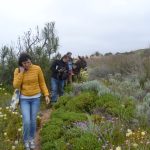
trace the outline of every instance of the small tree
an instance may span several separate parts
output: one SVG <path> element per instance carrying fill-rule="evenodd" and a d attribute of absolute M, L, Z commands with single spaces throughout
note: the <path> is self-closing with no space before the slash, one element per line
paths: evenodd
<path fill-rule="evenodd" d="M 1 62 L 1 69 L 0 78 L 0 82 L 2 82 L 4 76 L 5 68 L 6 70 L 5 63 L 7 54 L 8 56 L 9 48 L 6 46 L 2 47 L 1 50 L 0 56 Z"/>
<path fill-rule="evenodd" d="M 49 22 L 51 23 L 47 23 L 44 28 L 42 32 L 42 33 L 44 40 L 43 47 L 46 46 L 46 50 L 48 54 L 49 59 L 51 59 L 51 55 L 54 53 L 56 53 L 59 45 L 58 42 L 59 42 L 59 38 L 56 36 L 55 29 L 55 22 Z"/>
<path fill-rule="evenodd" d="M 4 46 L 1 48 L 0 57 L 0 82 L 4 82 L 8 84 L 8 85 L 12 85 L 12 81 L 14 69 L 18 66 L 17 62 L 19 54 L 24 51 L 25 51 L 30 54 L 32 59 L 33 63 L 38 64 L 42 69 L 46 78 L 47 82 L 48 83 L 49 83 L 51 70 L 50 71 L 51 59 L 51 55 L 54 54 L 58 57 L 56 58 L 60 58 L 62 56 L 58 53 L 57 53 L 59 42 L 58 38 L 56 35 L 55 27 L 55 23 L 53 22 L 49 22 L 51 23 L 47 23 L 42 31 L 42 34 L 40 34 L 38 26 L 37 25 L 36 32 L 34 32 L 34 35 L 31 29 L 29 31 L 25 32 L 22 38 L 19 37 L 18 39 L 17 48 L 18 51 L 14 51 L 14 49 L 13 47 L 9 48 L 8 46 Z"/>
<path fill-rule="evenodd" d="M 16 54 L 13 49 L 13 48 L 10 47 L 10 48 L 6 46 L 4 46 L 3 48 L 2 46 L 1 53 L 1 64 L 0 68 L 1 66 L 0 71 L 1 69 L 0 74 L 0 82 L 7 83 L 7 84 L 11 84 L 12 82 L 13 74 L 14 70 L 17 66 L 17 59 Z"/>

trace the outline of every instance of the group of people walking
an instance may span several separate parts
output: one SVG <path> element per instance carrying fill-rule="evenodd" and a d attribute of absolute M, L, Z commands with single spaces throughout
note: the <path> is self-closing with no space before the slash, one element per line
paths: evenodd
<path fill-rule="evenodd" d="M 73 53 L 69 52 L 67 54 L 63 56 L 60 60 L 56 60 L 52 63 L 51 68 L 52 73 L 51 78 L 51 97 L 45 82 L 44 76 L 40 66 L 36 65 L 32 63 L 30 55 L 26 53 L 21 53 L 19 57 L 18 63 L 19 67 L 15 69 L 14 73 L 13 86 L 15 88 L 20 90 L 20 106 L 23 118 L 23 137 L 24 143 L 26 150 L 34 149 L 35 147 L 35 143 L 34 138 L 35 140 L 36 126 L 36 119 L 40 106 L 40 98 L 42 93 L 45 97 L 46 104 L 53 103 L 57 102 L 58 96 L 62 96 L 64 93 L 64 88 L 65 82 L 68 77 L 70 77 L 70 82 L 72 82 L 72 80 L 70 76 L 72 76 L 72 60 L 71 56 L 72 54 Z"/>
<path fill-rule="evenodd" d="M 60 59 L 62 60 L 55 60 L 52 64 L 51 69 L 52 73 L 51 78 L 51 91 L 52 93 L 51 102 L 54 103 L 57 101 L 58 97 L 58 95 L 61 96 L 64 94 L 64 86 L 67 79 L 70 81 L 68 82 L 72 82 L 72 72 L 73 74 L 72 70 L 73 62 L 71 56 L 71 54 L 73 53 L 69 52 Z"/>

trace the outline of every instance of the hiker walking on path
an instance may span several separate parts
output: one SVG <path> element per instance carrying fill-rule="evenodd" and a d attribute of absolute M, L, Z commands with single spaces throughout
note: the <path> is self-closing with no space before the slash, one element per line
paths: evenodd
<path fill-rule="evenodd" d="M 69 57 L 66 55 L 65 55 L 60 59 L 62 60 L 55 60 L 52 64 L 51 68 L 52 72 L 51 79 L 51 90 L 52 94 L 51 101 L 53 103 L 57 102 L 58 96 L 62 96 L 64 93 L 64 86 L 65 82 L 68 77 L 68 72 L 69 70 L 68 65 Z"/>
<path fill-rule="evenodd" d="M 26 150 L 34 149 L 35 148 L 34 137 L 35 139 L 36 127 L 36 120 L 37 114 L 39 110 L 40 105 L 40 101 L 41 93 L 43 93 L 45 97 L 45 100 L 47 104 L 50 102 L 48 89 L 47 88 L 43 74 L 43 73 L 40 67 L 36 65 L 32 64 L 30 55 L 29 55 L 26 53 L 21 53 L 18 61 L 19 67 L 15 69 L 14 73 L 14 77 L 13 84 L 14 88 L 20 89 L 20 105 L 23 118 L 23 138 Z"/>

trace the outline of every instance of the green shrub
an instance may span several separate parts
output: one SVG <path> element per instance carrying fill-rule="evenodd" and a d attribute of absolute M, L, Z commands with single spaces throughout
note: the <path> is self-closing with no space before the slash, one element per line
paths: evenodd
<path fill-rule="evenodd" d="M 110 94 L 106 94 L 102 96 L 96 101 L 96 107 L 100 107 L 101 108 L 106 112 L 114 116 L 119 117 L 119 118 L 124 120 L 129 121 L 132 119 L 135 114 L 135 105 L 132 100 L 121 101 L 120 99 Z"/>
<path fill-rule="evenodd" d="M 49 142 L 42 144 L 41 150 L 57 150 L 54 143 L 50 141 L 51 142 Z"/>
<path fill-rule="evenodd" d="M 99 149 L 101 148 L 101 144 L 98 140 L 98 137 L 97 136 L 90 133 L 85 133 L 79 138 L 74 139 L 73 148 L 73 150 L 83 150 L 81 149 L 86 150 L 94 150 Z"/>
<path fill-rule="evenodd" d="M 69 93 L 73 91 L 73 85 L 71 84 L 67 84 L 65 87 L 65 93 Z"/>
<path fill-rule="evenodd" d="M 95 106 L 95 102 L 98 98 L 97 94 L 94 92 L 84 92 L 80 94 L 80 95 L 73 98 L 71 98 L 73 99 L 67 102 L 69 103 L 67 103 L 65 108 L 67 108 L 65 109 L 69 111 L 80 112 L 86 112 L 90 113 L 91 109 Z"/>
<path fill-rule="evenodd" d="M 63 131 L 61 127 L 56 125 L 49 125 L 48 127 L 44 128 L 43 127 L 42 134 L 43 135 L 47 137 L 47 134 L 49 138 L 47 138 L 49 139 L 45 138 L 47 139 L 43 138 L 42 142 L 46 142 L 48 140 L 48 141 L 52 141 L 61 137 L 62 134 L 63 136 Z"/>
<path fill-rule="evenodd" d="M 0 107 L 4 107 L 3 108 L 10 105 L 10 102 L 12 95 L 7 93 L 5 96 L 5 93 L 1 94 L 0 95 Z"/>
<path fill-rule="evenodd" d="M 82 133 L 83 135 L 83 132 L 80 128 L 76 127 L 74 127 L 69 129 L 65 132 L 64 137 L 66 142 L 67 141 L 69 142 L 67 143 L 73 144 L 73 140 L 74 138 L 78 138 L 81 137 Z"/>
<path fill-rule="evenodd" d="M 91 91 L 96 92 L 99 96 L 107 93 L 110 93 L 110 90 L 100 82 L 96 80 L 92 80 L 92 81 L 85 82 L 80 84 L 75 84 L 74 87 L 74 92 L 75 94 L 80 92 L 83 91 L 89 91 L 87 92 Z"/>
<path fill-rule="evenodd" d="M 67 129 L 71 128 L 71 123 L 77 120 L 82 121 L 80 120 L 84 120 L 86 119 L 86 115 L 81 113 L 69 112 L 65 112 L 58 110 L 56 110 L 56 111 L 52 113 L 52 120 L 51 118 L 50 122 L 46 123 L 43 128 L 41 132 L 42 140 L 41 139 L 42 147 L 47 147 L 52 146 L 56 147 L 56 145 L 52 144 L 48 145 L 50 144 L 44 144 L 46 143 L 50 143 L 48 142 L 55 143 L 53 142 L 59 139 L 64 136 L 65 133 Z"/>
<path fill-rule="evenodd" d="M 68 142 L 67 144 L 63 138 L 61 138 L 59 139 L 54 142 L 54 144 L 57 150 L 68 150 Z"/>
<path fill-rule="evenodd" d="M 117 121 L 115 123 L 111 122 L 105 122 L 105 125 L 104 126 L 100 126 L 100 132 L 102 133 L 103 137 L 104 140 L 105 138 L 105 141 L 110 141 L 108 142 L 112 145 L 122 145 L 120 144 L 124 143 L 126 137 L 125 136 L 125 132 L 123 127 L 122 126 L 121 122 Z"/>
<path fill-rule="evenodd" d="M 58 101 L 54 106 L 55 109 L 57 109 L 61 107 L 62 110 L 67 103 L 69 101 L 73 98 L 72 97 L 68 95 L 64 95 L 66 96 L 61 96 L 58 100 Z"/>

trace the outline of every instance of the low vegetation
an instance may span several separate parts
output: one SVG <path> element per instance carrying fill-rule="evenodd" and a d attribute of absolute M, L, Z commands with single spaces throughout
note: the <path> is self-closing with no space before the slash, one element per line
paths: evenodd
<path fill-rule="evenodd" d="M 150 146 L 149 140 L 150 134 L 148 127 L 148 122 L 143 122 L 144 118 L 143 114 L 139 115 L 137 112 L 137 104 L 135 101 L 135 99 L 119 97 L 111 90 L 109 92 L 106 90 L 99 95 L 99 86 L 105 86 L 98 81 L 92 81 L 83 83 L 76 86 L 72 89 L 72 93 L 61 96 L 57 104 L 54 105 L 52 114 L 51 119 L 44 127 L 41 132 L 42 142 L 42 150 L 47 150 L 51 149 L 55 150 L 76 150 L 80 149 L 89 150 L 103 149 L 107 150 L 114 149 L 140 149 L 149 150 Z M 78 89 L 78 93 L 73 91 Z"/>

